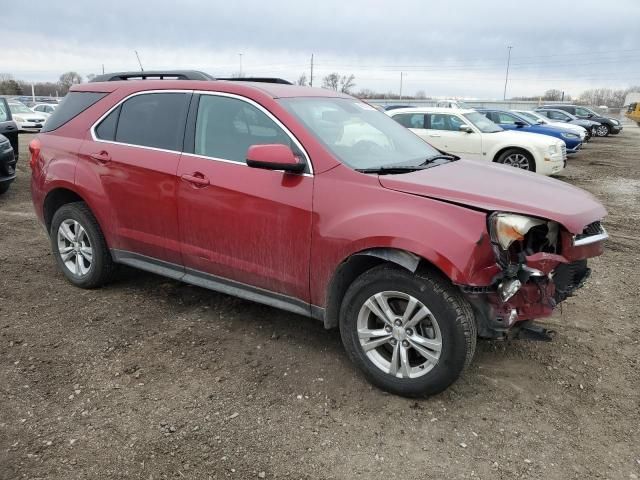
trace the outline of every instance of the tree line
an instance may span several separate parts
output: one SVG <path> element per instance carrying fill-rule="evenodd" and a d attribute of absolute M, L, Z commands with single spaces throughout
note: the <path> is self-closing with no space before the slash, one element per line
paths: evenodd
<path fill-rule="evenodd" d="M 71 71 L 61 74 L 57 82 L 33 82 L 33 89 L 36 96 L 62 97 L 67 94 L 72 85 L 81 83 L 84 81 L 83 77 L 76 72 Z M 0 73 L 0 95 L 31 95 L 32 91 L 32 83 L 21 80 L 16 80 L 13 75 L 6 73 Z M 88 75 L 87 80 L 91 79 L 94 75 Z"/>

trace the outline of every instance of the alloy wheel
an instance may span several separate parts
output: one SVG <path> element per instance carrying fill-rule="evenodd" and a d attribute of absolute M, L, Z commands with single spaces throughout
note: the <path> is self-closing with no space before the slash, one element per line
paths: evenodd
<path fill-rule="evenodd" d="M 526 170 L 530 170 L 530 165 L 529 160 L 525 154 L 519 153 L 512 153 L 505 158 L 503 164 Z"/>
<path fill-rule="evenodd" d="M 67 219 L 60 224 L 57 234 L 57 241 L 58 251 L 61 259 L 66 268 L 74 275 L 78 277 L 82 277 L 88 274 L 93 261 L 93 249 L 88 235 L 84 227 L 78 221 L 71 219 Z"/>
<path fill-rule="evenodd" d="M 608 129 L 605 125 L 601 125 L 596 128 L 596 132 L 597 136 L 602 137 L 606 136 L 608 133 Z"/>
<path fill-rule="evenodd" d="M 442 350 L 442 335 L 436 319 L 428 308 L 421 302 L 411 295 L 396 291 L 383 291 L 372 296 L 361 306 L 357 321 L 358 338 L 361 348 L 370 361 L 380 370 L 397 378 L 417 378 L 431 371 L 439 362 Z"/>

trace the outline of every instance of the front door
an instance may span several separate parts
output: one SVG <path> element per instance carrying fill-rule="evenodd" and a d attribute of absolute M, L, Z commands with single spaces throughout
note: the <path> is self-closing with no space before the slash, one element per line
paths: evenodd
<path fill-rule="evenodd" d="M 203 94 L 196 98 L 197 112 L 188 127 L 187 137 L 192 139 L 181 159 L 178 170 L 178 214 L 184 264 L 189 275 L 238 288 L 259 287 L 261 293 L 275 293 L 308 301 L 313 179 L 310 173 L 296 174 L 248 167 L 246 163 L 246 154 L 249 146 L 257 144 L 286 144 L 297 154 L 305 156 L 291 135 L 265 109 L 246 99 L 225 94 Z"/>

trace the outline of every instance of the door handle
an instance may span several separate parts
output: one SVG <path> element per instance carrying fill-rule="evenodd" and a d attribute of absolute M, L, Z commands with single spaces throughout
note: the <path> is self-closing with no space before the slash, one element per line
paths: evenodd
<path fill-rule="evenodd" d="M 181 175 L 181 179 L 187 182 L 192 184 L 195 188 L 201 188 L 209 186 L 210 182 L 208 178 L 203 174 L 199 172 L 195 172 L 191 174 L 185 174 Z"/>
<path fill-rule="evenodd" d="M 105 164 L 111 161 L 111 157 L 109 153 L 105 151 L 101 151 L 97 153 L 93 153 L 89 154 L 90 157 L 95 160 L 102 164 Z"/>
<path fill-rule="evenodd" d="M 11 131 L 16 130 L 16 127 L 13 125 L 7 125 L 6 128 L 7 131 Z"/>

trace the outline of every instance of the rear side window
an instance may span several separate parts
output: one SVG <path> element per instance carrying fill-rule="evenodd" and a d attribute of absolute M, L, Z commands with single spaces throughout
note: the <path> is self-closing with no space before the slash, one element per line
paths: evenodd
<path fill-rule="evenodd" d="M 65 124 L 104 97 L 108 93 L 90 92 L 69 92 L 47 120 L 41 131 L 46 132 L 55 130 Z"/>
<path fill-rule="evenodd" d="M 106 140 L 113 141 L 115 137 L 116 130 L 118 118 L 120 111 L 120 107 L 118 107 L 109 114 L 98 126 L 95 130 L 96 136 L 101 139 Z"/>
<path fill-rule="evenodd" d="M 183 137 L 189 101 L 189 94 L 181 93 L 154 93 L 134 96 L 121 105 L 115 132 L 115 142 L 130 144 L 176 151 L 182 151 Z M 104 125 L 103 134 L 109 135 L 110 122 L 116 122 L 113 115 L 115 111 L 104 119 L 97 130 L 101 129 Z"/>
<path fill-rule="evenodd" d="M 421 129 L 425 129 L 424 120 L 424 114 L 399 114 L 391 117 L 400 124 L 407 128 Z"/>

